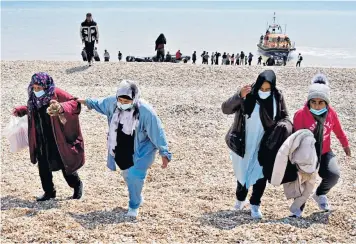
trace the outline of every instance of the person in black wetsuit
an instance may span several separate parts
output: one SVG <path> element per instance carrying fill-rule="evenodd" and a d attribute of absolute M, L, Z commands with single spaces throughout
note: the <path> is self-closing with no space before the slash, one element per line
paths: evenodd
<path fill-rule="evenodd" d="M 192 55 L 192 60 L 193 64 L 196 64 L 196 59 L 197 59 L 196 55 L 196 51 L 194 51 L 194 53 Z"/>

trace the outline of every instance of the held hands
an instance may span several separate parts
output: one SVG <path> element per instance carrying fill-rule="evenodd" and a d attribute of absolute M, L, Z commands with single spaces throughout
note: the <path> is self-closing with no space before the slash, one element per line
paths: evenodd
<path fill-rule="evenodd" d="M 168 165 L 169 161 L 167 157 L 162 157 L 162 168 L 164 169 L 168 167 Z"/>
<path fill-rule="evenodd" d="M 77 99 L 76 101 L 81 104 L 86 105 L 86 100 L 84 99 Z"/>
<path fill-rule="evenodd" d="M 240 91 L 241 98 L 246 98 L 247 94 L 248 94 L 250 93 L 252 88 L 251 87 L 250 85 L 245 85 L 247 86 L 242 87 L 241 92 Z"/>
<path fill-rule="evenodd" d="M 47 109 L 47 113 L 51 116 L 57 116 L 62 113 L 63 113 L 63 109 L 59 102 L 55 100 L 51 100 L 50 103 L 50 105 Z"/>

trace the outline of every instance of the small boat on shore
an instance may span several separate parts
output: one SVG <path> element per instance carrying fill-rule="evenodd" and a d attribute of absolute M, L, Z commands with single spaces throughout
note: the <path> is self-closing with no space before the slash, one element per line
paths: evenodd
<path fill-rule="evenodd" d="M 127 56 L 126 59 L 127 62 L 157 62 L 157 57 L 155 56 L 148 56 L 144 57 L 140 56 Z M 164 62 L 178 63 L 181 62 L 188 62 L 191 58 L 191 57 L 186 55 L 182 55 L 182 56 L 180 60 L 176 60 L 176 56 L 175 55 L 171 55 L 171 58 L 168 60 L 166 60 L 166 56 Z"/>
<path fill-rule="evenodd" d="M 292 44 L 290 37 L 286 33 L 286 28 L 283 30 L 281 26 L 276 22 L 276 17 L 274 12 L 273 22 L 271 25 L 267 24 L 267 29 L 265 35 L 260 37 L 260 41 L 257 45 L 259 52 L 267 57 L 272 56 L 280 58 L 283 58 L 283 56 L 289 56 L 290 52 L 294 51 L 296 50 L 294 41 Z"/>

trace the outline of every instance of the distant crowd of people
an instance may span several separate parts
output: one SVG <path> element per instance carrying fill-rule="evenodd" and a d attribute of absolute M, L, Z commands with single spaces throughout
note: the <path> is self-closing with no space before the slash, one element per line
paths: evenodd
<path fill-rule="evenodd" d="M 100 61 L 100 59 L 95 43 L 99 44 L 99 31 L 97 23 L 93 19 L 91 13 L 87 13 L 85 21 L 81 23 L 80 31 L 80 35 L 82 42 L 85 46 L 81 53 L 83 61 L 87 61 L 91 67 L 93 60 Z M 202 59 L 202 64 L 209 64 L 209 60 L 212 65 L 219 65 L 219 60 L 221 56 L 221 65 L 251 65 L 254 56 L 250 51 L 248 55 L 241 51 L 240 53 L 232 54 L 224 52 L 222 55 L 217 51 L 210 54 L 206 50 L 200 55 Z M 152 58 L 146 58 L 156 62 L 180 62 L 186 63 L 190 60 L 190 56 L 184 56 L 179 49 L 173 56 L 168 52 L 165 55 L 165 46 L 168 42 L 165 36 L 162 32 L 155 41 L 155 46 L 156 56 Z M 268 66 L 281 65 L 280 59 L 276 60 L 276 58 L 272 56 L 268 57 L 267 61 L 262 63 L 262 56 L 257 57 L 257 65 L 263 65 Z M 110 62 L 110 54 L 106 49 L 104 52 L 104 62 Z M 192 63 L 196 65 L 197 57 L 197 53 L 195 50 L 192 56 Z M 299 54 L 296 66 L 300 67 L 303 57 Z M 283 66 L 287 64 L 288 58 L 287 56 L 283 56 Z M 118 55 L 118 60 L 122 61 L 122 54 L 119 50 Z"/>

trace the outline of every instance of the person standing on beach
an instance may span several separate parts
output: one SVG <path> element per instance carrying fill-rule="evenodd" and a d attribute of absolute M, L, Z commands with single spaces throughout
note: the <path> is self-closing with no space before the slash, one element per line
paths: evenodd
<path fill-rule="evenodd" d="M 257 65 L 261 65 L 262 57 L 263 56 L 259 56 Z"/>
<path fill-rule="evenodd" d="M 248 62 L 250 67 L 251 65 L 251 63 L 253 58 L 253 54 L 250 52 L 248 58 Z"/>
<path fill-rule="evenodd" d="M 166 43 L 166 39 L 163 33 L 161 33 L 158 37 L 155 42 L 155 51 L 157 51 L 156 56 L 158 62 L 162 62 L 164 61 L 165 53 L 165 48 L 164 50 Z"/>
<path fill-rule="evenodd" d="M 97 23 L 92 19 L 92 14 L 87 12 L 86 16 L 86 20 L 85 21 L 81 23 L 80 30 L 80 36 L 83 44 L 85 44 L 85 48 L 88 58 L 88 62 L 90 67 L 92 64 L 92 60 L 94 55 L 94 51 L 95 41 L 98 45 L 99 39 L 99 32 Z"/>
<path fill-rule="evenodd" d="M 118 55 L 118 60 L 121 61 L 122 59 L 122 54 L 119 50 Z"/>
<path fill-rule="evenodd" d="M 226 63 L 227 55 L 225 51 L 224 54 L 222 56 L 222 65 L 226 65 Z"/>
<path fill-rule="evenodd" d="M 264 175 L 258 159 L 258 155 L 260 144 L 265 133 L 268 133 L 278 121 L 288 117 L 288 113 L 286 108 L 284 99 L 281 93 L 276 87 L 276 76 L 273 70 L 266 70 L 259 75 L 256 81 L 252 86 L 248 85 L 244 86 L 235 94 L 222 104 L 222 110 L 224 114 L 234 114 L 235 119 L 225 138 L 227 144 L 231 152 L 231 157 L 237 182 L 236 196 L 237 200 L 235 206 L 235 210 L 242 210 L 247 203 L 246 199 L 249 187 L 253 186 L 252 195 L 250 199 L 251 211 L 251 217 L 257 219 L 262 218 L 262 214 L 260 208 L 261 199 L 265 189 L 267 181 Z"/>
<path fill-rule="evenodd" d="M 245 59 L 245 65 L 247 65 L 248 57 L 246 54 Z"/>
<path fill-rule="evenodd" d="M 238 52 L 236 55 L 236 65 L 240 65 L 240 55 Z"/>
<path fill-rule="evenodd" d="M 212 52 L 211 59 L 211 65 L 213 65 L 214 64 L 215 54 L 216 53 Z"/>
<path fill-rule="evenodd" d="M 322 180 L 312 198 L 317 202 L 320 209 L 324 211 L 330 211 L 330 205 L 328 201 L 327 194 L 336 184 L 340 177 L 340 171 L 335 154 L 331 151 L 331 132 L 333 131 L 340 142 L 347 157 L 351 157 L 351 152 L 347 136 L 343 130 L 336 112 L 330 102 L 330 89 L 328 80 L 326 76 L 322 74 L 318 74 L 312 79 L 312 83 L 309 87 L 308 95 L 308 99 L 303 108 L 299 109 L 294 116 L 294 127 L 295 131 L 302 129 L 308 129 L 313 132 L 316 143 L 315 145 L 318 158 L 319 170 L 319 175 L 322 179 Z M 301 209 L 303 212 L 304 204 Z"/>
<path fill-rule="evenodd" d="M 38 168 L 44 195 L 37 198 L 37 201 L 46 201 L 56 197 L 56 191 L 53 182 L 52 172 L 61 170 L 66 181 L 69 186 L 75 190 L 72 199 L 81 199 L 83 192 L 83 184 L 77 172 L 85 163 L 84 150 L 84 144 L 79 122 L 79 115 L 81 110 L 81 106 L 72 95 L 56 87 L 51 76 L 43 72 L 39 72 L 34 74 L 28 87 L 28 99 L 27 106 L 19 106 L 14 108 L 13 115 L 20 117 L 28 115 L 28 138 L 31 163 L 36 164 L 38 161 Z"/>
<path fill-rule="evenodd" d="M 105 62 L 109 62 L 110 56 L 110 55 L 106 49 L 104 52 L 104 60 Z"/>
<path fill-rule="evenodd" d="M 94 52 L 94 60 L 97 62 L 101 61 L 100 60 L 99 53 L 98 55 L 97 47 L 95 47 Z"/>
<path fill-rule="evenodd" d="M 300 52 L 298 56 L 298 62 L 297 60 L 296 67 L 298 67 L 299 65 L 299 68 L 303 59 L 302 55 L 301 54 Z"/>
<path fill-rule="evenodd" d="M 216 51 L 215 54 L 215 65 L 218 65 L 219 63 L 219 58 L 221 55 L 222 54 Z"/>
<path fill-rule="evenodd" d="M 115 171 L 119 167 L 128 188 L 129 196 L 129 206 L 127 216 L 133 217 L 137 217 L 139 208 L 143 202 L 142 192 L 144 183 L 148 170 L 154 162 L 157 150 L 162 158 L 162 168 L 166 168 L 171 160 L 172 156 L 168 149 L 168 145 L 162 124 L 154 109 L 140 98 L 140 92 L 138 87 L 134 82 L 123 80 L 119 85 L 115 96 L 110 96 L 103 99 L 99 99 L 89 98 L 84 100 L 80 98 L 78 101 L 86 105 L 89 109 L 93 109 L 107 117 L 109 128 L 107 139 L 108 154 L 107 165 L 110 170 Z"/>
<path fill-rule="evenodd" d="M 245 60 L 243 59 L 245 59 L 245 55 L 243 51 L 241 51 L 240 56 L 240 65 L 244 65 Z"/>
<path fill-rule="evenodd" d="M 192 55 L 192 60 L 193 64 L 196 64 L 196 59 L 197 59 L 196 55 L 196 51 L 194 51 L 194 53 Z"/>
<path fill-rule="evenodd" d="M 234 65 L 234 61 L 235 59 L 234 54 L 232 54 L 230 60 L 230 64 L 233 65 Z"/>

